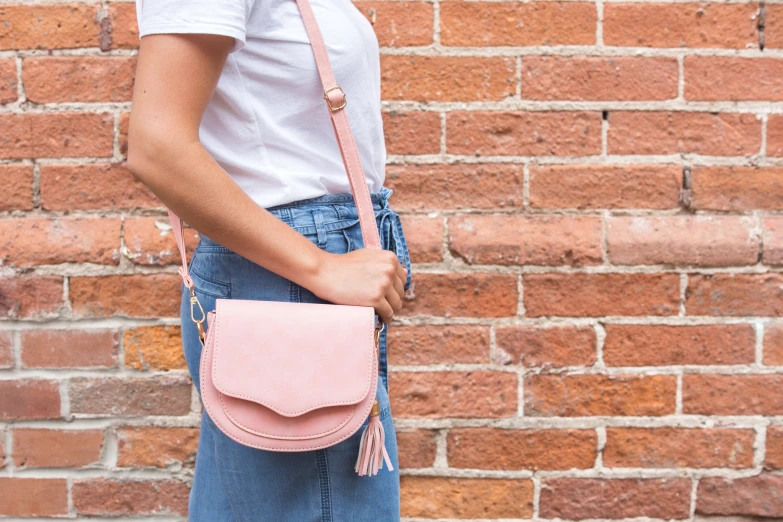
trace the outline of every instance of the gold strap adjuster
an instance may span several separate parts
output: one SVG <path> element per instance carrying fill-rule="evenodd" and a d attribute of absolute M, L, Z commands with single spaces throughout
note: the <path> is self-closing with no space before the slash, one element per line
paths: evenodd
<path fill-rule="evenodd" d="M 331 112 L 335 112 L 342 109 L 346 106 L 347 102 L 347 98 L 344 92 L 338 85 L 329 89 L 324 92 L 324 97 Z M 339 90 L 342 94 L 343 100 L 342 104 L 338 106 L 332 106 L 331 101 L 328 95 L 330 92 L 335 90 Z"/>

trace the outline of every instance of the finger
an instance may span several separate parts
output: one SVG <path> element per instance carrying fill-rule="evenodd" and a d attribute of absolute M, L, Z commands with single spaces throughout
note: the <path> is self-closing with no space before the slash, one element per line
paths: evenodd
<path fill-rule="evenodd" d="M 392 320 L 394 313 L 392 306 L 385 300 L 375 306 L 375 310 L 376 312 L 384 323 L 388 323 Z"/>
<path fill-rule="evenodd" d="M 404 296 L 404 279 L 402 279 L 398 277 L 394 277 L 393 280 L 393 288 L 401 300 Z"/>
<path fill-rule="evenodd" d="M 398 259 L 397 266 L 397 271 L 398 277 L 404 281 L 406 280 L 407 276 L 407 269 L 400 264 Z"/>
<path fill-rule="evenodd" d="M 396 288 L 391 287 L 387 290 L 386 299 L 391 306 L 394 312 L 399 311 L 402 307 L 402 298 L 398 293 Z"/>

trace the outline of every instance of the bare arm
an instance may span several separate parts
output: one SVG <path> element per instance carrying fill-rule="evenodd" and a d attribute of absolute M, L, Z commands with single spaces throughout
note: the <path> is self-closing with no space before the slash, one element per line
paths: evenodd
<path fill-rule="evenodd" d="M 321 298 L 340 304 L 373 306 L 385 322 L 401 308 L 405 270 L 392 252 L 363 249 L 342 255 L 328 253 L 319 249 L 303 236 L 258 205 L 234 182 L 201 145 L 198 134 L 201 118 L 216 86 L 233 41 L 230 37 L 215 35 L 186 35 L 163 34 L 144 36 L 141 41 L 135 83 L 129 133 L 128 165 L 130 169 L 161 201 L 195 229 L 254 262 L 310 290 Z"/>

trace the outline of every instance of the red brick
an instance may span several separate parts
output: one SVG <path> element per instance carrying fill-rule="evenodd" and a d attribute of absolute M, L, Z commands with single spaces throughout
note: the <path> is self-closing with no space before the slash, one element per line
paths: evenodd
<path fill-rule="evenodd" d="M 5 437 L 6 432 L 5 429 L 0 429 L 0 471 L 6 466 L 6 458 Z"/>
<path fill-rule="evenodd" d="M 763 364 L 770 365 L 783 366 L 783 324 L 777 323 L 772 323 L 764 325 L 763 350 Z"/>
<path fill-rule="evenodd" d="M 103 432 L 99 430 L 58 430 L 44 429 L 18 428 L 13 430 L 13 459 L 17 467 L 36 468 L 70 468 L 88 466 L 100 462 L 103 441 Z"/>
<path fill-rule="evenodd" d="M 188 378 L 176 376 L 130 378 L 118 377 L 97 377 L 93 378 L 81 377 L 71 378 L 69 383 L 70 411 L 76 414 L 125 416 L 186 415 L 190 412 L 191 390 L 192 384 Z"/>
<path fill-rule="evenodd" d="M 545 480 L 542 485 L 540 499 L 540 514 L 541 518 L 582 519 L 597 519 L 601 518 L 620 519 L 642 517 L 662 519 L 684 519 L 689 517 L 692 482 L 690 478 L 636 479 L 557 478 Z"/>
<path fill-rule="evenodd" d="M 118 361 L 118 338 L 116 332 L 109 330 L 83 330 L 45 329 L 43 330 L 25 330 L 21 332 L 21 361 L 23 366 L 27 368 L 111 368 L 116 366 Z"/>
<path fill-rule="evenodd" d="M 432 216 L 415 216 L 408 215 L 400 217 L 410 258 L 413 263 L 440 263 L 443 258 L 443 219 L 440 215 Z"/>
<path fill-rule="evenodd" d="M 627 166 L 595 165 L 542 165 L 530 167 L 530 206 L 537 208 L 571 208 L 586 209 L 609 208 L 630 208 L 669 209 L 677 207 L 681 186 L 681 167 L 677 165 L 631 165 Z"/>
<path fill-rule="evenodd" d="M 70 296 L 74 313 L 83 317 L 107 317 L 115 315 L 134 317 L 177 317 L 179 313 L 181 295 L 179 289 L 181 281 L 177 274 L 155 274 L 147 275 L 138 274 L 123 276 L 97 276 L 73 277 L 70 281 Z"/>
<path fill-rule="evenodd" d="M 496 362 L 502 364 L 520 364 L 526 367 L 542 367 L 591 366 L 596 361 L 596 335 L 593 327 L 583 326 L 563 326 L 543 327 L 523 325 L 501 325 L 496 327 L 496 345 L 499 352 L 495 354 Z"/>
<path fill-rule="evenodd" d="M 609 259 L 613 264 L 626 265 L 653 265 L 657 264 L 715 266 L 751 265 L 756 263 L 759 255 L 759 240 L 755 231 L 755 220 L 749 217 L 721 216 L 683 215 L 654 217 L 638 216 L 610 217 L 607 221 L 607 246 Z"/>
<path fill-rule="evenodd" d="M 733 515 L 767 517 L 783 517 L 783 475 L 761 475 L 737 479 L 730 479 L 715 477 L 707 477 L 700 479 L 696 495 L 696 513 L 702 515 Z"/>
<path fill-rule="evenodd" d="M 396 365 L 416 365 L 462 363 L 468 364 L 472 363 L 479 364 L 489 362 L 489 352 L 490 334 L 488 326 L 468 325 L 435 325 L 409 326 L 395 325 L 390 328 L 387 339 L 389 358 L 390 363 Z"/>
<path fill-rule="evenodd" d="M 448 1 L 440 5 L 441 44 L 449 46 L 515 46 L 590 45 L 596 42 L 597 13 L 593 4 L 586 2 L 523 2 L 483 3 Z"/>
<path fill-rule="evenodd" d="M 161 203 L 141 182 L 136 180 L 124 164 L 99 163 L 83 165 L 41 165 L 41 205 L 45 210 L 127 209 L 161 207 Z"/>
<path fill-rule="evenodd" d="M 390 373 L 390 392 L 397 416 L 403 418 L 444 418 L 449 417 L 472 418 L 478 417 L 483 418 L 509 417 L 515 415 L 517 410 L 517 375 L 513 373 L 484 371 L 464 372 L 398 372 Z"/>
<path fill-rule="evenodd" d="M 84 480 L 75 480 L 72 487 L 73 505 L 79 515 L 104 515 L 108 516 L 129 515 L 187 515 L 189 488 L 187 484 L 179 480 L 118 480 L 97 478 Z"/>
<path fill-rule="evenodd" d="M 381 95 L 383 100 L 405 100 L 425 102 L 452 101 L 479 101 L 502 100 L 515 94 L 515 58 L 494 57 L 422 56 L 418 55 L 381 55 Z"/>
<path fill-rule="evenodd" d="M 15 364 L 14 358 L 13 339 L 13 332 L 5 331 L 0 331 L 0 369 L 12 368 Z M 0 457 L 0 463 L 2 460 Z"/>
<path fill-rule="evenodd" d="M 118 453 L 117 466 L 122 467 L 133 467 L 137 468 L 148 467 L 164 468 L 174 465 L 193 467 L 195 460 L 199 434 L 199 428 L 142 426 L 121 428 L 117 430 L 118 442 Z"/>
<path fill-rule="evenodd" d="M 426 164 L 422 165 L 388 165 L 386 177 L 387 185 L 395 191 L 392 206 L 402 210 L 462 209 L 522 208 L 523 199 L 523 166 L 514 164 Z"/>
<path fill-rule="evenodd" d="M 0 177 L 3 181 L 3 197 L 0 201 L 0 211 L 23 210 L 32 210 L 33 206 L 33 167 L 26 165 L 0 165 Z"/>
<path fill-rule="evenodd" d="M 502 317 L 515 315 L 518 301 L 517 279 L 514 275 L 482 273 L 460 274 L 434 274 L 422 273 L 416 275 L 411 287 L 411 294 L 402 311 L 403 315 L 424 315 L 454 317 Z"/>
<path fill-rule="evenodd" d="M 694 167 L 692 175 L 693 199 L 692 208 L 699 210 L 748 210 L 757 209 L 772 210 L 783 209 L 783 168 L 777 167 L 758 168 L 754 167 Z"/>
<path fill-rule="evenodd" d="M 407 111 L 392 110 L 383 113 L 383 125 L 386 149 L 389 154 L 437 154 L 440 150 L 441 122 L 440 114 L 435 112 Z"/>
<path fill-rule="evenodd" d="M 0 420 L 20 420 L 53 419 L 60 417 L 60 395 L 57 381 L 37 379 L 22 379 L 18 380 L 0 380 Z"/>
<path fill-rule="evenodd" d="M 783 415 L 783 375 L 756 375 L 752 374 L 730 375 L 688 374 L 683 376 L 682 393 L 683 414 L 720 415 Z"/>
<path fill-rule="evenodd" d="M 674 154 L 689 153 L 720 156 L 737 156 L 757 154 L 760 150 L 761 142 L 761 121 L 755 114 L 691 112 L 619 111 L 610 113 L 607 147 L 609 154 Z"/>
<path fill-rule="evenodd" d="M 603 454 L 603 464 L 608 467 L 629 468 L 744 468 L 753 467 L 753 446 L 756 432 L 748 429 L 712 429 L 654 428 L 619 428 L 608 427 L 607 438 Z"/>
<path fill-rule="evenodd" d="M 78 157 L 88 156 L 97 157 L 110 157 L 113 153 L 113 116 L 109 113 L 29 113 L 15 114 L 0 114 L 0 159 L 23 158 Z"/>
<path fill-rule="evenodd" d="M 111 24 L 111 47 L 115 49 L 136 49 L 139 45 L 139 37 L 135 3 L 127 3 L 123 2 L 117 3 L 112 2 L 109 6 L 109 12 Z"/>
<path fill-rule="evenodd" d="M 21 5 L 5 5 L 0 8 L 0 50 L 35 49 L 55 49 L 89 47 L 97 47 L 100 28 L 97 17 L 100 4 L 73 3 L 71 4 Z"/>
<path fill-rule="evenodd" d="M 693 275 L 689 276 L 685 306 L 687 315 L 736 316 L 783 316 L 783 274 L 775 273 L 767 274 L 731 274 Z"/>
<path fill-rule="evenodd" d="M 533 374 L 527 376 L 524 383 L 525 405 L 525 414 L 536 417 L 621 416 L 659 416 L 673 414 L 675 410 L 676 377 L 665 375 L 589 375 Z"/>
<path fill-rule="evenodd" d="M 528 479 L 468 478 L 416 476 L 406 475 L 401 478 L 401 516 L 406 517 L 435 518 L 472 518 L 491 519 L 499 518 L 508 519 L 531 518 L 533 510 L 533 483 Z"/>
<path fill-rule="evenodd" d="M 622 101 L 645 100 L 664 100 L 676 98 L 677 94 L 679 74 L 677 60 L 673 58 L 541 56 L 522 56 L 522 81 L 521 98 L 527 100 L 560 100 L 591 101 L 618 100 Z"/>
<path fill-rule="evenodd" d="M 775 114 L 770 114 L 768 117 L 767 130 L 767 141 L 766 154 L 769 156 L 783 156 L 783 115 Z"/>
<path fill-rule="evenodd" d="M 180 264 L 181 260 L 169 219 L 162 217 L 125 217 L 123 225 L 123 237 L 126 248 L 125 255 L 130 258 L 132 263 L 142 265 L 157 265 Z M 199 235 L 193 228 L 186 228 L 184 236 L 188 259 L 199 242 Z"/>
<path fill-rule="evenodd" d="M 506 470 L 554 470 L 585 469 L 593 467 L 597 454 L 597 434 L 592 430 L 563 429 L 559 430 L 526 430 L 483 428 L 458 428 L 449 430 L 447 442 L 449 466 L 455 468 Z"/>
<path fill-rule="evenodd" d="M 6 516 L 39 517 L 56 516 L 64 516 L 68 514 L 68 499 L 67 480 L 63 478 L 42 478 L 0 477 L 0 513 Z"/>
<path fill-rule="evenodd" d="M 436 440 L 437 432 L 433 430 L 413 429 L 398 429 L 396 432 L 399 456 L 399 464 L 401 468 L 427 468 L 433 466 L 436 453 Z"/>
<path fill-rule="evenodd" d="M 710 101 L 730 100 L 735 101 L 783 101 L 783 87 L 780 82 L 783 77 L 783 60 L 770 58 L 745 58 L 710 56 L 687 56 L 684 62 L 685 98 L 689 100 Z"/>
<path fill-rule="evenodd" d="M 380 46 L 393 47 L 416 46 L 423 46 L 431 44 L 433 40 L 433 9 L 432 4 L 420 2 L 412 2 L 358 1 L 354 4 L 370 21 L 374 19 L 373 28 L 375 32 Z"/>
<path fill-rule="evenodd" d="M 135 73 L 136 58 L 132 57 L 114 56 L 95 57 L 73 56 L 58 56 L 56 57 L 36 57 L 26 58 L 23 63 L 23 79 L 26 97 L 29 101 L 37 103 L 88 102 L 119 102 L 130 101 Z M 51 80 L 58 77 L 56 83 Z"/>
<path fill-rule="evenodd" d="M 628 274 L 546 273 L 544 274 L 524 274 L 523 279 L 523 297 L 526 315 L 533 317 L 546 316 L 584 316 L 588 317 L 611 316 L 622 316 L 673 315 L 677 314 L 679 305 L 679 276 L 675 274 Z"/>
<path fill-rule="evenodd" d="M 498 155 L 563 156 L 601 154 L 601 114 L 597 112 L 553 112 L 469 111 L 452 111 L 446 115 L 446 145 L 448 154 L 479 155 Z"/>
<path fill-rule="evenodd" d="M 643 366 L 752 364 L 755 359 L 755 329 L 751 324 L 721 325 L 685 325 L 679 326 L 606 324 L 605 328 L 606 334 L 603 351 L 603 358 L 606 366 Z"/>
<path fill-rule="evenodd" d="M 777 216 L 768 216 L 763 219 L 763 263 L 770 265 L 783 265 L 783 217 Z"/>
<path fill-rule="evenodd" d="M 139 370 L 162 370 L 187 369 L 182 344 L 180 326 L 159 326 L 142 326 L 126 330 L 123 337 L 124 357 L 125 366 L 131 368 Z"/>
<path fill-rule="evenodd" d="M 91 263 L 113 265 L 119 264 L 119 254 L 121 223 L 120 219 L 102 218 L 58 218 L 31 218 L 0 220 L 0 242 L 3 246 L 3 253 L 0 258 L 4 265 L 17 266 L 51 265 L 65 263 Z"/>
<path fill-rule="evenodd" d="M 783 47 L 783 7 L 773 4 L 765 6 L 766 14 L 765 33 L 765 47 L 770 49 Z"/>
<path fill-rule="evenodd" d="M 120 114 L 119 125 L 118 124 L 119 138 L 118 140 L 119 144 L 120 152 L 123 156 L 127 158 L 128 144 L 128 138 L 130 117 L 130 113 L 125 112 Z"/>
<path fill-rule="evenodd" d="M 768 426 L 766 432 L 766 446 L 764 468 L 770 470 L 783 469 L 783 426 Z"/>
<path fill-rule="evenodd" d="M 4 104 L 16 101 L 18 99 L 17 82 L 18 82 L 17 77 L 16 60 L 12 58 L 0 59 L 0 104 Z"/>
<path fill-rule="evenodd" d="M 611 46 L 692 48 L 723 48 L 744 49 L 750 47 L 756 48 L 758 44 L 757 28 L 758 4 L 693 3 L 611 3 L 606 5 L 604 11 L 603 34 L 604 44 Z"/>
<path fill-rule="evenodd" d="M 42 277 L 0 277 L 0 317 L 17 318 L 51 317 L 57 314 L 63 305 L 63 278 L 53 276 L 44 276 Z"/>
<path fill-rule="evenodd" d="M 469 264 L 522 265 L 592 265 L 601 263 L 602 224 L 599 217 L 588 216 L 532 215 L 463 215 L 449 218 L 449 239 L 451 252 Z"/>

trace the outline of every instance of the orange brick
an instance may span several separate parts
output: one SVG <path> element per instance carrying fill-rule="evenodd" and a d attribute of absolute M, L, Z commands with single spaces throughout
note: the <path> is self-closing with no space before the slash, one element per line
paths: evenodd
<path fill-rule="evenodd" d="M 680 326 L 607 324 L 603 352 L 604 363 L 608 366 L 642 366 L 752 364 L 755 359 L 755 328 L 749 324 L 725 325 L 686 325 Z"/>
<path fill-rule="evenodd" d="M 678 64 L 675 58 L 619 57 L 527 56 L 522 56 L 522 82 L 521 99 L 538 100 L 572 100 L 579 101 L 592 100 L 596 101 L 611 100 L 667 100 L 677 97 L 678 81 Z"/>
<path fill-rule="evenodd" d="M 109 11 L 111 23 L 111 47 L 115 49 L 134 49 L 138 48 L 139 44 L 138 26 L 136 16 L 136 4 L 123 2 L 115 3 L 114 2 L 109 5 Z"/>
<path fill-rule="evenodd" d="M 407 215 L 400 218 L 410 257 L 413 263 L 440 263 L 443 258 L 443 218 L 439 215 L 413 216 Z"/>
<path fill-rule="evenodd" d="M 691 48 L 724 48 L 743 49 L 758 46 L 757 26 L 758 4 L 694 3 L 611 3 L 606 5 L 604 11 L 603 34 L 604 44 L 611 46 Z"/>
<path fill-rule="evenodd" d="M 398 429 L 396 433 L 399 457 L 399 464 L 401 468 L 427 468 L 433 466 L 436 453 L 436 438 L 437 432 L 433 430 L 413 429 Z"/>
<path fill-rule="evenodd" d="M 176 415 L 187 415 L 190 410 L 191 390 L 192 386 L 189 378 L 174 375 L 168 376 L 131 378 L 127 377 L 75 377 L 70 379 L 69 386 L 70 409 L 72 413 L 90 415 L 133 416 Z"/>
<path fill-rule="evenodd" d="M 82 165 L 41 165 L 41 204 L 44 209 L 51 210 L 131 209 L 161 207 L 162 203 L 140 182 L 136 180 L 124 164 L 97 163 Z"/>
<path fill-rule="evenodd" d="M 706 477 L 700 480 L 696 494 L 696 515 L 734 515 L 754 517 L 783 517 L 783 475 L 759 475 L 750 477 L 737 479 L 730 479 L 715 477 Z"/>
<path fill-rule="evenodd" d="M 423 46 L 431 44 L 433 40 L 433 9 L 432 4 L 421 2 L 412 2 L 402 1 L 396 2 L 374 1 L 358 1 L 354 4 L 369 20 L 375 19 L 373 26 L 380 46 L 396 47 L 413 46 Z"/>
<path fill-rule="evenodd" d="M 632 216 L 610 217 L 607 221 L 607 248 L 610 261 L 614 264 L 625 265 L 652 265 L 659 264 L 713 266 L 755 265 L 759 255 L 759 241 L 755 231 L 755 220 L 749 217 L 719 216 L 688 216 L 664 216 L 658 217 Z"/>
<path fill-rule="evenodd" d="M 533 317 L 546 316 L 617 316 L 676 315 L 679 307 L 679 277 L 675 274 L 579 274 L 554 273 L 552 274 L 524 274 L 523 279 L 523 297 L 526 315 Z"/>
<path fill-rule="evenodd" d="M 763 349 L 763 363 L 766 365 L 783 366 L 783 324 L 779 323 L 772 323 L 764 326 Z"/>
<path fill-rule="evenodd" d="M 770 48 L 770 49 L 783 47 L 783 6 L 773 4 L 769 4 L 765 6 L 766 14 L 765 33 L 765 48 Z"/>
<path fill-rule="evenodd" d="M 441 325 L 401 326 L 396 325 L 390 328 L 387 339 L 388 344 L 389 362 L 395 365 L 419 365 L 453 363 L 478 364 L 489 362 L 489 347 L 490 337 L 489 328 L 485 326 L 463 325 Z"/>
<path fill-rule="evenodd" d="M 596 357 L 596 336 L 594 328 L 577 326 L 563 326 L 545 327 L 514 325 L 502 325 L 496 327 L 496 344 L 498 351 L 495 362 L 503 364 L 520 364 L 526 367 L 542 367 L 587 366 L 594 364 Z"/>
<path fill-rule="evenodd" d="M 44 276 L 42 277 L 0 277 L 0 317 L 17 318 L 51 317 L 59 312 L 63 304 L 63 278 L 54 276 Z"/>
<path fill-rule="evenodd" d="M 125 217 L 123 225 L 123 236 L 125 245 L 127 249 L 126 256 L 130 258 L 132 263 L 142 265 L 157 265 L 180 264 L 181 260 L 169 219 L 165 217 Z M 186 228 L 184 237 L 188 259 L 199 242 L 199 234 L 193 228 Z"/>
<path fill-rule="evenodd" d="M 684 76 L 685 80 L 685 98 L 689 100 L 712 101 L 726 100 L 737 101 L 755 100 L 768 101 L 783 101 L 783 86 L 780 81 L 783 76 L 783 60 L 770 58 L 753 59 L 743 58 L 708 56 L 690 56 L 685 58 Z"/>
<path fill-rule="evenodd" d="M 91 263 L 113 265 L 119 264 L 119 252 L 121 223 L 119 219 L 101 218 L 25 218 L 19 219 L 0 220 L 0 244 L 3 244 L 3 253 L 0 257 L 4 265 L 17 266 L 51 265 L 65 263 Z"/>
<path fill-rule="evenodd" d="M 510 2 L 496 3 L 447 1 L 440 4 L 441 44 L 449 46 L 488 46 L 591 45 L 596 42 L 597 13 L 594 5 L 587 2 Z"/>
<path fill-rule="evenodd" d="M 40 330 L 25 330 L 21 332 L 21 361 L 23 366 L 27 368 L 111 368 L 116 366 L 118 361 L 118 337 L 115 331 L 107 330 L 44 329 Z"/>
<path fill-rule="evenodd" d="M 757 209 L 772 210 L 783 209 L 783 168 L 777 167 L 717 167 L 694 167 L 692 177 L 693 197 L 692 208 L 699 210 L 750 210 Z"/>
<path fill-rule="evenodd" d="M 130 101 L 135 73 L 136 59 L 132 57 L 108 56 L 103 57 L 59 56 L 57 57 L 36 57 L 26 58 L 23 63 L 23 80 L 27 100 L 38 103 L 87 102 L 117 102 Z M 58 77 L 56 83 L 51 80 Z"/>
<path fill-rule="evenodd" d="M 181 280 L 177 274 L 137 274 L 124 276 L 96 276 L 74 277 L 70 279 L 70 296 L 73 312 L 80 317 L 107 317 L 115 315 L 133 317 L 178 317 L 180 307 L 180 290 Z"/>
<path fill-rule="evenodd" d="M 770 470 L 783 469 L 783 426 L 768 426 L 766 432 L 766 446 L 764 468 Z"/>
<path fill-rule="evenodd" d="M 70 468 L 88 466 L 100 462 L 103 441 L 103 432 L 99 430 L 63 430 L 18 428 L 13 430 L 13 459 L 17 467 L 34 468 Z"/>
<path fill-rule="evenodd" d="M 779 216 L 771 216 L 763 218 L 763 263 L 770 265 L 783 265 L 783 217 Z"/>
<path fill-rule="evenodd" d="M 546 479 L 541 486 L 540 509 L 541 518 L 580 519 L 624 519 L 642 517 L 666 519 L 684 519 L 689 517 L 692 483 L 691 478 L 632 479 L 573 478 Z"/>
<path fill-rule="evenodd" d="M 405 55 L 381 55 L 381 70 L 382 100 L 406 100 L 426 102 L 435 101 L 471 101 L 502 100 L 515 94 L 515 62 L 513 58 L 460 57 Z"/>
<path fill-rule="evenodd" d="M 12 58 L 0 59 L 0 104 L 12 103 L 18 99 L 17 82 L 18 82 L 17 77 L 16 60 Z"/>
<path fill-rule="evenodd" d="M 15 420 L 55 419 L 60 417 L 60 395 L 58 381 L 38 379 L 22 379 L 18 380 L 0 380 L 0 420 Z"/>
<path fill-rule="evenodd" d="M 17 5 L 5 5 L 0 8 L 0 50 L 35 49 L 55 49 L 89 47 L 97 47 L 100 29 L 97 19 L 99 4 L 75 3 L 71 4 Z"/>
<path fill-rule="evenodd" d="M 125 355 L 124 361 L 126 367 L 141 370 L 160 370 L 187 369 L 183 351 L 180 328 L 179 326 L 141 326 L 124 331 L 123 344 Z"/>
<path fill-rule="evenodd" d="M 0 165 L 0 177 L 3 181 L 3 197 L 0 201 L 0 211 L 25 210 L 32 210 L 33 206 L 33 167 L 26 165 Z"/>
<path fill-rule="evenodd" d="M 473 273 L 469 274 L 435 274 L 421 273 L 416 275 L 415 280 L 412 285 L 412 297 L 409 297 L 402 311 L 403 315 L 421 315 L 467 317 L 497 317 L 512 316 L 516 314 L 518 298 L 517 279 L 514 275 Z"/>
<path fill-rule="evenodd" d="M 173 465 L 179 465 L 187 467 L 194 467 L 199 435 L 199 428 L 138 426 L 121 428 L 117 430 L 118 442 L 118 453 L 117 466 L 122 467 L 132 467 L 136 468 L 151 467 L 163 468 Z"/>
<path fill-rule="evenodd" d="M 537 208 L 575 208 L 579 209 L 618 208 L 630 208 L 669 209 L 677 207 L 681 186 L 681 167 L 677 165 L 631 165 L 627 166 L 587 165 L 542 165 L 530 167 L 530 206 Z"/>
<path fill-rule="evenodd" d="M 603 454 L 603 464 L 608 467 L 631 468 L 745 468 L 753 466 L 753 446 L 755 438 L 755 431 L 747 429 L 710 429 L 654 428 L 619 428 L 608 427 L 607 438 Z"/>
<path fill-rule="evenodd" d="M 426 164 L 424 165 L 388 165 L 386 174 L 387 186 L 394 190 L 392 205 L 402 210 L 461 209 L 521 208 L 523 200 L 523 169 L 522 165 L 506 164 Z"/>
<path fill-rule="evenodd" d="M 113 116 L 108 113 L 97 114 L 91 113 L 29 113 L 15 114 L 0 114 L 0 159 L 21 158 L 80 157 L 84 156 L 109 157 L 113 154 Z"/>
<path fill-rule="evenodd" d="M 401 418 L 443 418 L 448 417 L 471 418 L 488 418 L 509 417 L 516 414 L 517 404 L 517 375 L 513 373 L 484 371 L 462 372 L 396 372 L 389 374 L 391 399 L 395 409 L 395 415 Z"/>
<path fill-rule="evenodd" d="M 446 114 L 446 142 L 447 152 L 451 154 L 478 155 L 526 155 L 530 156 L 575 155 L 599 154 L 601 150 L 601 115 L 597 112 L 526 112 L 494 111 L 490 112 L 478 111 L 454 111 Z"/>
<path fill-rule="evenodd" d="M 441 120 L 440 114 L 433 112 L 409 111 L 388 111 L 383 113 L 383 126 L 385 138 L 385 146 L 388 154 L 437 154 L 440 150 Z"/>
<path fill-rule="evenodd" d="M 68 497 L 67 480 L 63 478 L 44 478 L 0 477 L 0 513 L 6 516 L 38 517 L 57 516 L 68 516 Z"/>
<path fill-rule="evenodd" d="M 783 415 L 783 376 L 770 374 L 758 375 L 751 374 L 731 375 L 687 374 L 683 376 L 682 395 L 683 413 L 688 414 L 719 415 Z"/>
<path fill-rule="evenodd" d="M 761 123 L 758 116 L 751 114 L 692 112 L 617 111 L 609 114 L 608 149 L 609 154 L 663 154 L 686 153 L 721 156 L 732 156 L 751 155 L 759 152 L 761 144 Z"/>
<path fill-rule="evenodd" d="M 459 428 L 449 430 L 447 441 L 449 466 L 456 468 L 491 469 L 498 470 L 554 470 L 585 469 L 593 467 L 597 454 L 597 434 L 592 430 L 557 429 L 545 430 L 527 430 L 484 428 Z"/>
<path fill-rule="evenodd" d="M 506 519 L 531 518 L 533 510 L 533 483 L 528 479 L 468 478 L 416 476 L 404 475 L 401 479 L 401 513 L 403 517 L 439 518 L 501 518 Z"/>
<path fill-rule="evenodd" d="M 595 265 L 601 262 L 602 225 L 599 217 L 585 216 L 502 215 L 466 215 L 449 218 L 449 239 L 451 252 L 469 264 L 526 265 Z"/>
<path fill-rule="evenodd" d="M 525 414 L 536 417 L 625 416 L 660 416 L 673 414 L 675 409 L 676 377 L 667 375 L 589 375 L 531 374 L 526 377 L 524 385 Z"/>
<path fill-rule="evenodd" d="M 736 316 L 783 316 L 783 274 L 775 273 L 767 274 L 729 274 L 695 275 L 689 276 L 685 306 L 687 315 Z"/>
<path fill-rule="evenodd" d="M 130 515 L 178 515 L 183 516 L 187 514 L 189 488 L 187 484 L 179 480 L 122 480 L 95 478 L 96 479 L 75 480 L 72 487 L 73 504 L 77 513 L 81 515 L 107 516 Z"/>

